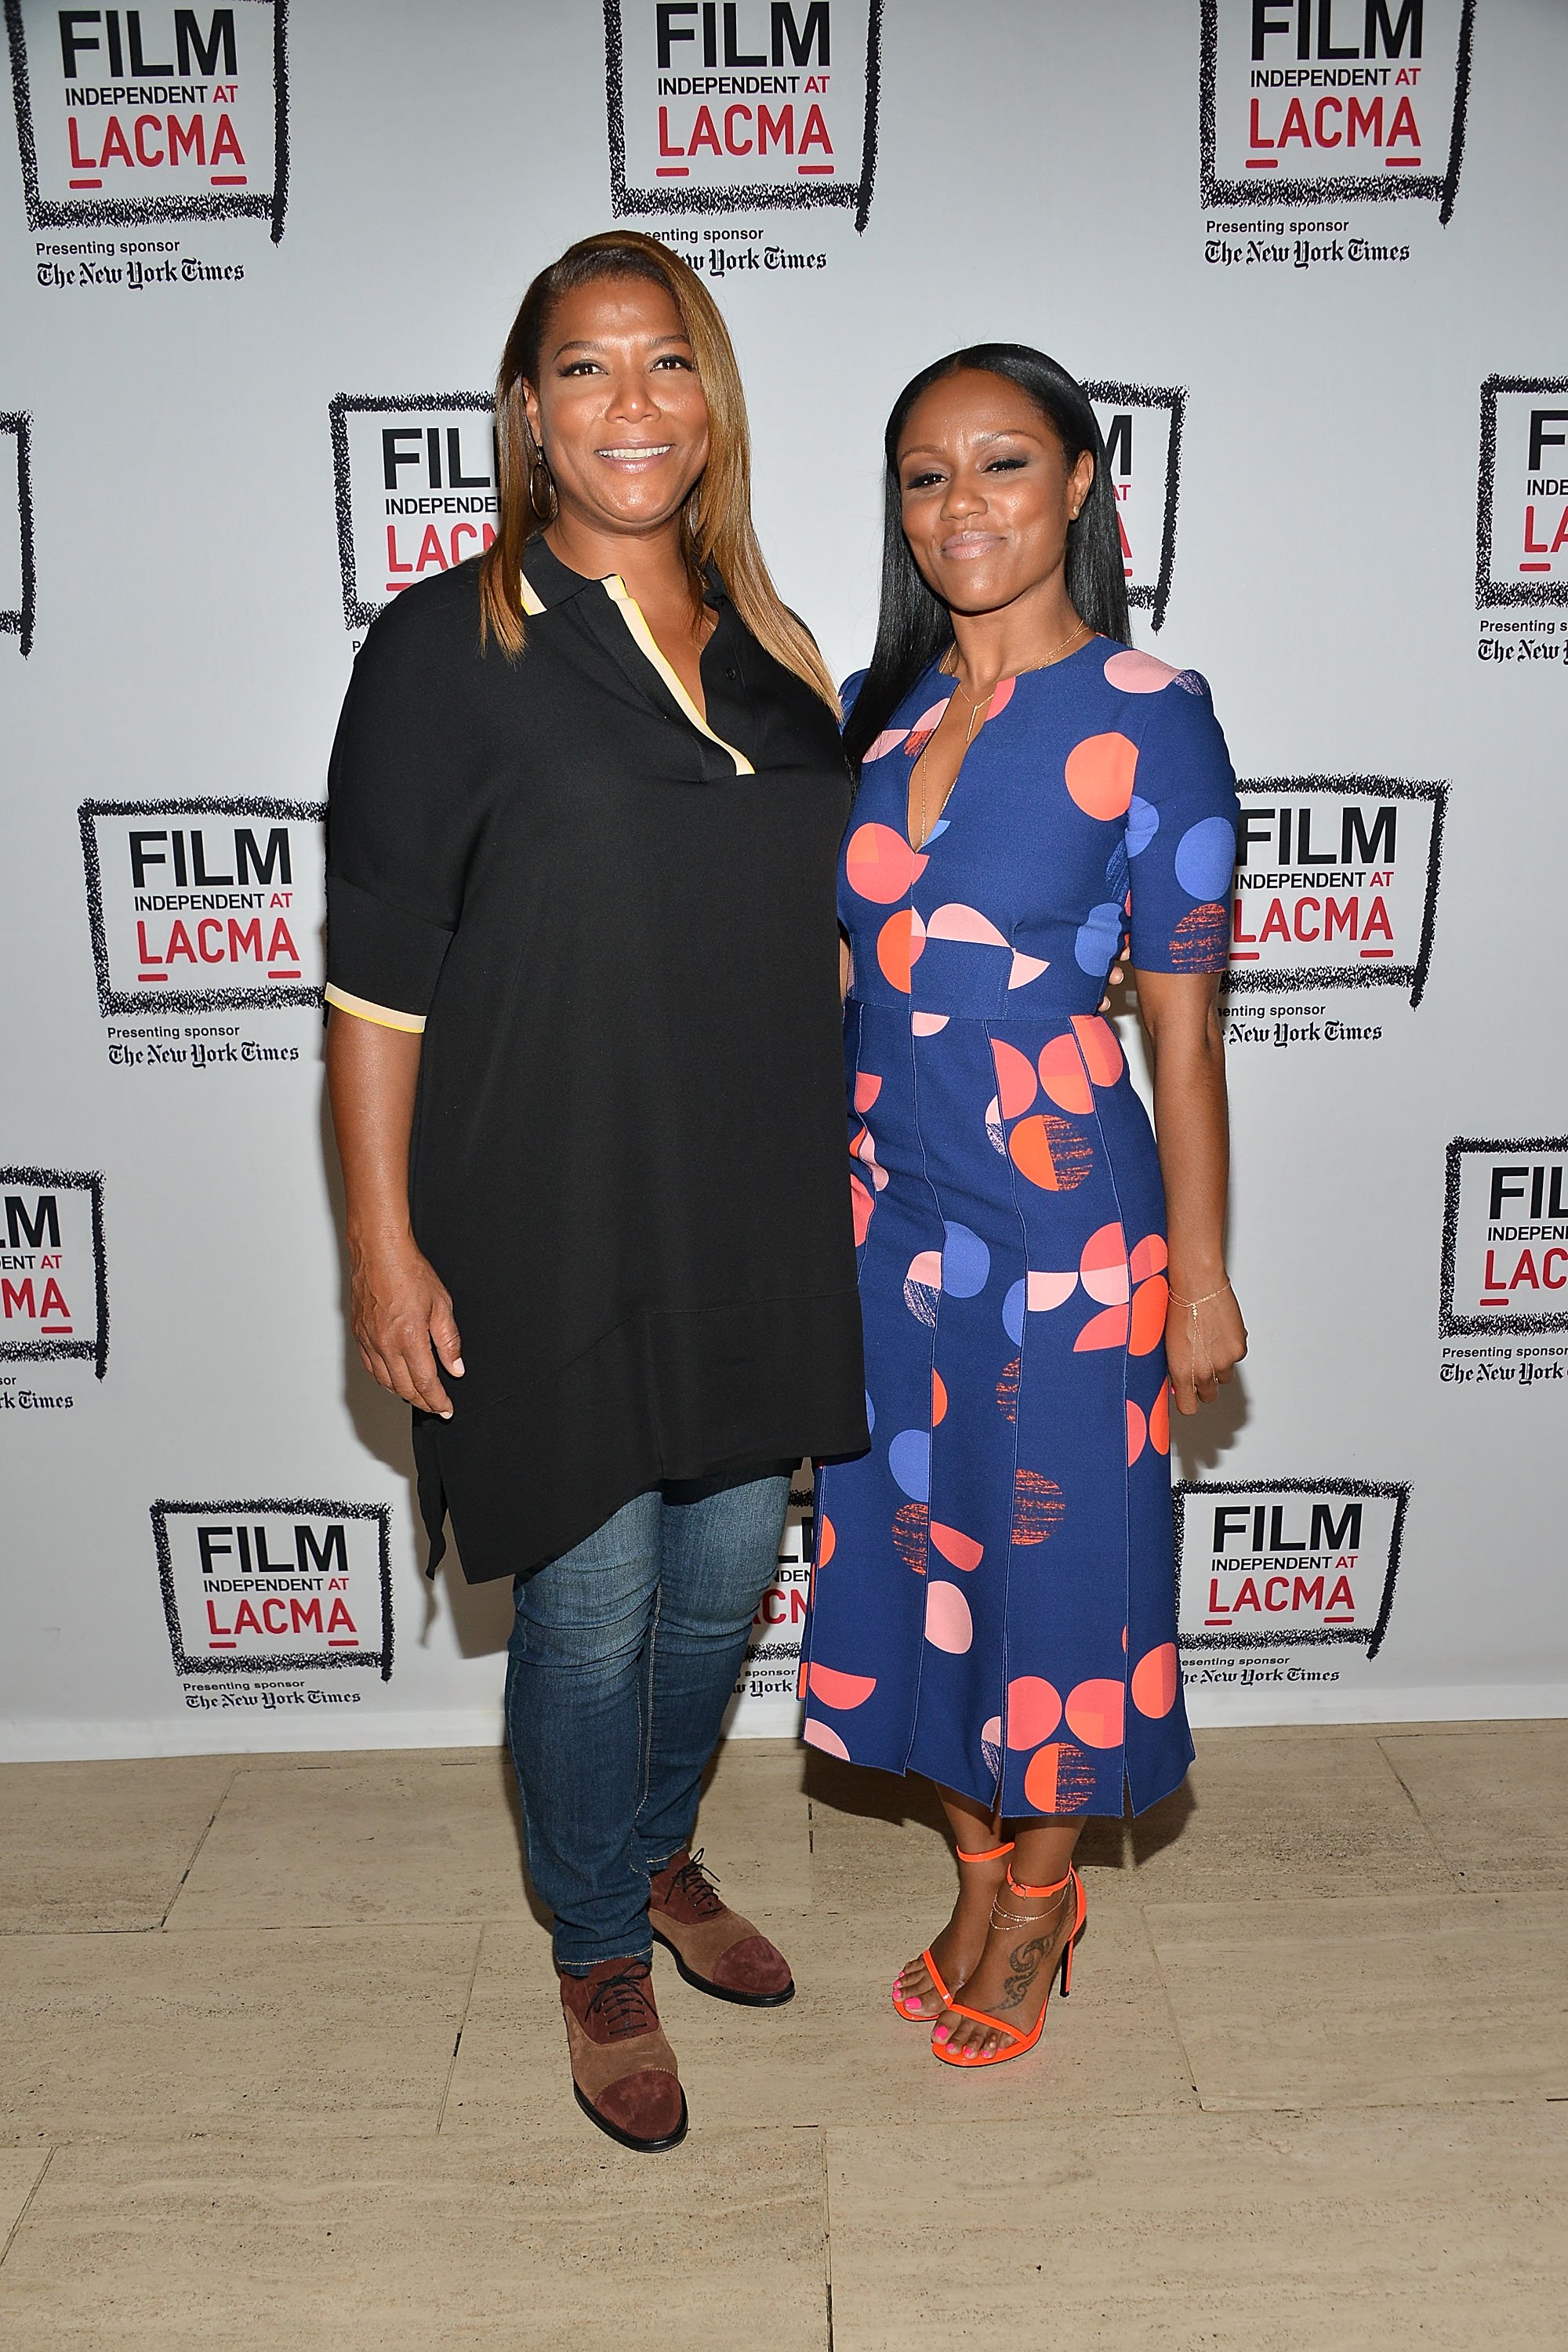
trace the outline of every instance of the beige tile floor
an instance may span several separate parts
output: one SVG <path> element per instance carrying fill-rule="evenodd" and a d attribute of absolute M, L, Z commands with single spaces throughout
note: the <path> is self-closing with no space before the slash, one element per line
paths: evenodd
<path fill-rule="evenodd" d="M 726 1890 L 791 1951 L 801 1991 L 784 2011 L 754 2015 L 704 2000 L 660 1966 L 660 1996 L 694 2111 L 687 2145 L 658 2160 L 622 2155 L 573 2108 L 545 1933 L 521 1884 L 507 1772 L 488 1750 L 0 1768 L 0 2341 L 8 2352 L 329 2352 L 572 2347 L 572 2352 L 921 2352 L 1041 2346 L 1087 2352 L 1427 2352 L 1427 2347 L 1568 2347 L 1568 1725 L 1532 1723 L 1205 1734 L 1188 1790 L 1135 1825 L 1096 1824 L 1084 1844 L 1091 1921 L 1074 1989 L 1031 2059 L 969 2079 L 939 2067 L 886 2000 L 893 1970 L 944 1916 L 952 1864 L 919 1792 L 773 1743 L 732 1743 L 719 1758 L 700 1831 Z"/>

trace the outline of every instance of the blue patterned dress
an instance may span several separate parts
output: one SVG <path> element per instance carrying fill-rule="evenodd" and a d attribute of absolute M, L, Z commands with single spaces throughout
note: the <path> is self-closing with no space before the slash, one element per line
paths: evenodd
<path fill-rule="evenodd" d="M 1126 922 L 1137 969 L 1208 974 L 1225 966 L 1237 810 L 1232 768 L 1204 679 L 1098 637 L 1064 661 L 1000 684 L 923 855 L 910 848 L 906 816 L 911 765 L 942 716 L 953 680 L 929 669 L 869 751 L 841 863 L 839 908 L 854 956 L 845 1034 L 872 1451 L 818 1473 L 817 1557 L 804 1655 L 806 1740 L 852 1762 L 925 1775 L 1010 1815 L 1122 1812 L 1124 1782 L 1139 1811 L 1180 1784 L 1191 1758 L 1174 1619 L 1163 1194 L 1152 1132 L 1113 1030 L 1095 1011 Z"/>

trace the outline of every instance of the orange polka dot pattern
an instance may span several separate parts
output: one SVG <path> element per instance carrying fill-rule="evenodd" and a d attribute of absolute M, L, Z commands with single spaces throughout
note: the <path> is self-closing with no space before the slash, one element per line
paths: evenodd
<path fill-rule="evenodd" d="M 1142 971 L 1214 972 L 1226 961 L 1237 806 L 1230 761 L 1203 680 L 1100 637 L 1048 668 L 1001 682 L 930 837 L 910 837 L 912 765 L 942 719 L 953 682 L 935 669 L 918 679 L 869 748 L 843 856 L 838 906 L 854 961 L 846 1026 L 850 1194 L 860 1270 L 871 1452 L 818 1472 L 818 1548 L 804 1645 L 807 1740 L 852 1763 L 923 1774 L 1011 1816 L 1140 1811 L 1178 1785 L 1192 1756 L 1182 1691 L 1172 1559 L 1170 1397 L 1163 1352 L 1169 1276 L 1158 1155 L 1115 1027 L 1097 1011 L 1106 971 L 1124 941 Z"/>

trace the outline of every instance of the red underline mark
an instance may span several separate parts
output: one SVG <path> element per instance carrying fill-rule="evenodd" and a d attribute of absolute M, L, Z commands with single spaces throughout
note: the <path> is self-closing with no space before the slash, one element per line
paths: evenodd
<path fill-rule="evenodd" d="M 1384 157 L 1384 168 L 1420 168 L 1421 158 L 1417 156 L 1407 158 Z"/>
<path fill-rule="evenodd" d="M 1546 573 L 1552 569 L 1550 563 L 1529 562 L 1521 562 L 1518 569 L 1522 572 Z"/>
<path fill-rule="evenodd" d="M 68 1324 L 64 1326 L 40 1326 L 41 1335 L 50 1337 L 60 1336 L 72 1337 L 72 1328 Z"/>
<path fill-rule="evenodd" d="M 1505 1307 L 1511 1303 L 1509 1297 L 1503 1296 L 1483 1295 L 1479 1302 L 1480 1306 L 1486 1307 Z"/>
<path fill-rule="evenodd" d="M 329 1640 L 328 1646 L 347 1647 L 358 1647 L 357 1641 L 346 1639 L 342 1637 L 333 1637 Z"/>
<path fill-rule="evenodd" d="M 656 168 L 656 176 L 664 177 L 684 177 L 689 175 L 689 167 L 679 167 L 661 166 Z"/>
<path fill-rule="evenodd" d="M 140 980 L 144 982 L 165 982 L 169 975 L 164 971 L 142 971 L 139 975 Z"/>
<path fill-rule="evenodd" d="M 214 1640 L 209 1643 L 209 1648 L 233 1650 L 237 1646 L 234 1641 L 223 1641 Z"/>
<path fill-rule="evenodd" d="M 1260 951 L 1252 951 L 1233 950 L 1231 960 L 1235 961 L 1260 960 Z"/>
<path fill-rule="evenodd" d="M 797 176 L 831 175 L 837 168 L 831 164 L 815 165 L 802 165 L 797 166 Z"/>
<path fill-rule="evenodd" d="M 1247 158 L 1245 168 L 1253 169 L 1278 169 L 1278 158 Z"/>
<path fill-rule="evenodd" d="M 1363 960 L 1391 959 L 1394 953 L 1394 950 L 1369 950 L 1363 949 L 1359 951 Z"/>
<path fill-rule="evenodd" d="M 269 980 L 298 980 L 302 976 L 300 969 L 281 970 L 268 969 L 267 975 Z"/>
<path fill-rule="evenodd" d="M 71 180 L 68 184 L 72 190 L 82 190 L 101 188 L 103 184 L 102 178 Z"/>
<path fill-rule="evenodd" d="M 247 184 L 247 175 L 211 175 L 209 184 L 215 186 L 235 186 Z"/>

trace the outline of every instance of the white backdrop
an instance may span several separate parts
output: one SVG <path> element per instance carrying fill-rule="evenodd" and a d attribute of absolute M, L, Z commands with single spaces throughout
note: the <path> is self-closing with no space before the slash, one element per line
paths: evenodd
<path fill-rule="evenodd" d="M 865 659 L 873 626 L 881 422 L 900 384 L 942 350 L 984 336 L 1037 341 L 1097 386 L 1122 501 L 1140 642 L 1210 677 L 1250 812 L 1229 1013 L 1236 1138 L 1232 1264 L 1253 1341 L 1237 1391 L 1180 1434 L 1183 1639 L 1198 1722 L 1562 1712 L 1568 1698 L 1568 1581 L 1561 1573 L 1568 1301 L 1568 1112 L 1555 1001 L 1568 647 L 1568 296 L 1559 199 L 1568 15 L 1556 0 L 845 0 L 659 9 L 656 0 L 324 0 L 70 12 L 11 0 L 17 152 L 0 159 L 0 619 L 5 708 L 0 1438 L 6 1458 L 0 1752 L 12 1758 L 496 1738 L 508 1595 L 422 1580 L 404 1416 L 349 1360 L 321 1070 L 319 797 L 355 642 L 389 592 L 481 544 L 490 486 L 484 392 L 526 279 L 570 240 L 622 216 L 668 235 L 711 273 L 739 345 L 754 416 L 759 524 L 778 580 L 843 673 Z M 804 1589 L 797 1531 L 772 1596 L 741 1729 L 787 1726 Z"/>

